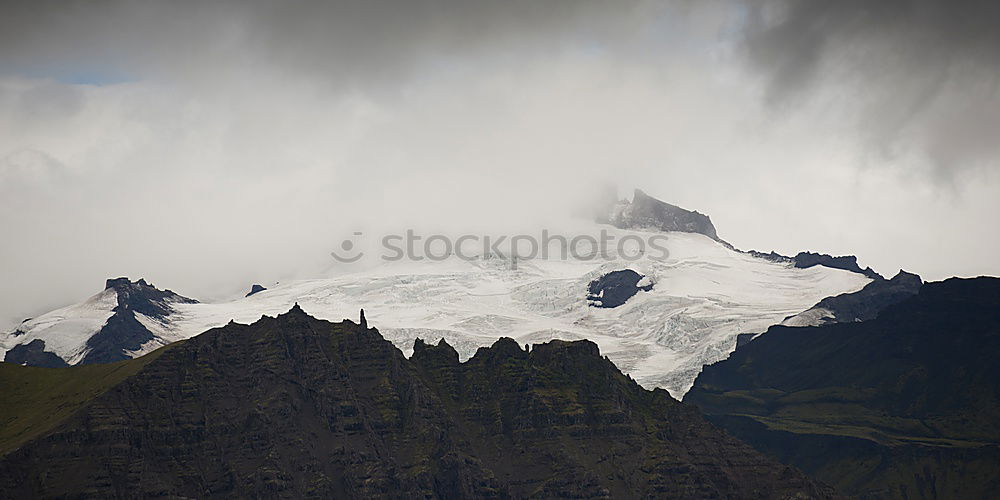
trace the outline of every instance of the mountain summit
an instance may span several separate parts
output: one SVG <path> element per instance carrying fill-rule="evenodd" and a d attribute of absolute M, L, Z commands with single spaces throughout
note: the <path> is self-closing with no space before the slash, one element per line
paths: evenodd
<path fill-rule="evenodd" d="M 659 200 L 648 195 L 640 189 L 635 189 L 632 201 L 621 200 L 608 209 L 606 217 L 598 216 L 598 222 L 607 223 L 621 229 L 653 229 L 663 231 L 673 231 L 703 234 L 714 240 L 720 241 L 716 230 L 709 217 L 696 211 L 690 211 Z"/>

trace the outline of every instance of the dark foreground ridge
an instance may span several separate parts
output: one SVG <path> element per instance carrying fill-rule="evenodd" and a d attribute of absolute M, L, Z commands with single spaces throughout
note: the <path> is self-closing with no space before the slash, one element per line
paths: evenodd
<path fill-rule="evenodd" d="M 995 358 L 1000 351 L 1000 279 L 995 278 L 956 279 L 924 284 L 915 295 L 885 308 L 871 321 L 802 328 L 774 327 L 747 345 L 740 347 L 726 360 L 706 367 L 684 400 L 698 405 L 710 419 L 764 452 L 797 467 L 846 493 L 872 498 L 991 498 L 1000 490 L 1000 366 Z M 912 275 L 903 275 L 902 281 L 914 282 Z"/>
<path fill-rule="evenodd" d="M 332 323 L 311 318 L 297 306 L 288 313 L 247 325 L 233 323 L 128 362 L 63 368 L 39 368 L 0 364 L 0 391 L 6 404 L 0 413 L 0 492 L 11 496 L 162 497 L 487 498 L 523 497 L 824 498 L 831 494 L 794 469 L 774 462 L 711 426 L 694 408 L 675 401 L 664 390 L 646 391 L 615 368 L 590 341 L 546 343 L 526 350 L 510 339 L 502 339 L 461 364 L 454 349 L 442 341 L 435 346 L 417 340 L 410 360 L 375 330 L 352 322 Z"/>

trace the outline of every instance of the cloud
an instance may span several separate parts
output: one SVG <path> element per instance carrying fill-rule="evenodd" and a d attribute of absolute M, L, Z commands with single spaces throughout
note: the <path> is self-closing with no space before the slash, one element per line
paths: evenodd
<path fill-rule="evenodd" d="M 878 74 L 878 58 L 842 60 L 849 34 L 801 25 L 791 11 L 735 2 L 563 1 L 170 2 L 100 0 L 89 2 L 13 2 L 0 20 L 0 276 L 0 318 L 18 319 L 84 298 L 111 276 L 143 277 L 200 300 L 239 294 L 251 283 L 312 276 L 329 264 L 328 251 L 354 231 L 396 231 L 407 228 L 511 231 L 556 223 L 590 195 L 590 185 L 609 180 L 711 215 L 722 236 L 740 247 L 789 252 L 804 250 L 859 254 L 862 261 L 888 273 L 901 266 L 930 277 L 998 271 L 984 250 L 999 237 L 982 233 L 1000 204 L 993 169 L 973 167 L 920 171 L 914 162 L 991 164 L 994 146 L 988 138 L 997 118 L 989 79 L 976 79 L 961 65 L 962 78 L 894 63 Z M 873 33 L 855 40 L 879 54 L 896 43 Z M 781 44 L 806 47 L 805 39 L 817 40 L 808 54 L 787 55 Z M 974 237 L 983 244 L 948 247 L 947 242 Z"/>
<path fill-rule="evenodd" d="M 0 23 L 0 57 L 12 71 L 35 75 L 104 72 L 115 74 L 201 80 L 246 76 L 246 72 L 266 67 L 322 79 L 328 84 L 365 86 L 404 78 L 408 73 L 432 65 L 448 65 L 450 58 L 474 55 L 516 53 L 519 59 L 534 51 L 540 58 L 584 37 L 603 43 L 626 37 L 670 5 L 630 0 L 613 5 L 595 0 L 509 1 L 414 0 L 410 1 L 359 0 L 271 2 L 267 1 L 173 2 L 107 0 L 67 2 L 43 0 L 39 2 L 10 2 Z"/>
<path fill-rule="evenodd" d="M 896 0 L 873 2 L 858 0 L 836 1 L 811 0 L 795 1 L 766 0 L 752 2 L 746 25 L 744 48 L 752 67 L 767 77 L 766 97 L 773 107 L 795 107 L 810 99 L 826 100 L 850 113 L 870 153 L 882 158 L 898 158 L 919 167 L 923 162 L 938 176 L 949 177 L 970 169 L 997 168 L 1000 146 L 986 131 L 998 124 L 996 117 L 1000 115 L 1000 30 L 1000 3 L 976 0 L 945 2 L 930 0 Z"/>

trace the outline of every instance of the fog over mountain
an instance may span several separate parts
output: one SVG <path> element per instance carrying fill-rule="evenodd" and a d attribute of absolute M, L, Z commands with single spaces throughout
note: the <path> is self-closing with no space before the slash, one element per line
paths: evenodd
<path fill-rule="evenodd" d="M 354 231 L 518 231 L 559 224 L 604 183 L 614 182 L 625 196 L 635 186 L 660 199 L 709 215 L 722 238 L 736 246 L 793 255 L 802 250 L 858 255 L 861 263 L 891 277 L 900 267 L 929 279 L 999 273 L 995 214 L 1000 213 L 998 77 L 1000 73 L 1000 10 L 994 2 L 861 1 L 509 1 L 416 0 L 311 2 L 10 1 L 4 3 L 0 34 L 0 328 L 90 295 L 107 277 L 141 277 L 199 299 L 243 296 L 251 285 L 320 274 L 332 264 L 328 252 Z"/>

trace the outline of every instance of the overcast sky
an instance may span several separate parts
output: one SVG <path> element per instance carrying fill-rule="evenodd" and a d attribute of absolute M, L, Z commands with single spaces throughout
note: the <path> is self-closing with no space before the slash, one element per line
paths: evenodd
<path fill-rule="evenodd" d="M 255 281 L 272 282 L 323 267 L 330 249 L 360 224 L 474 223 L 487 228 L 569 210 L 596 184 L 609 181 L 710 215 L 722 237 L 742 249 L 854 254 L 886 276 L 904 268 L 931 279 L 999 273 L 1000 133 L 1000 3 L 989 1 L 628 1 L 544 0 L 479 2 L 467 0 L 268 2 L 39 1 L 3 2 L 0 29 L 0 326 L 97 293 L 107 277 L 126 275 L 202 299 L 234 293 Z"/>

